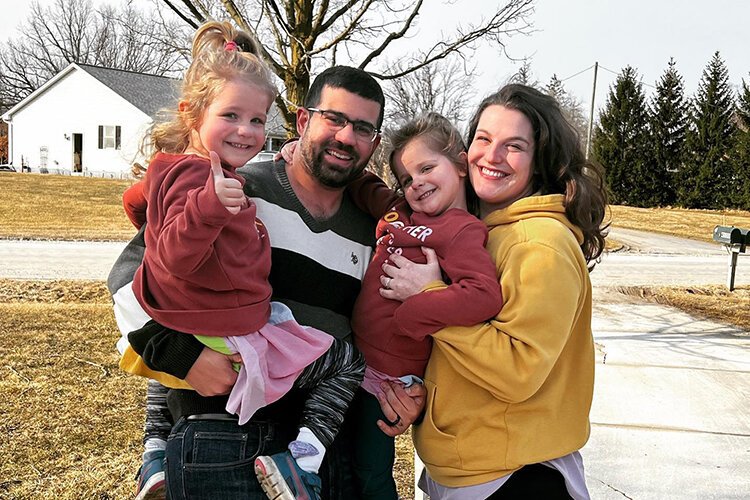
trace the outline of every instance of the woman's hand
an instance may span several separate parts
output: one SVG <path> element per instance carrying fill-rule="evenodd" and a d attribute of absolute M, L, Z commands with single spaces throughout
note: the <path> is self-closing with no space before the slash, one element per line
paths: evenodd
<path fill-rule="evenodd" d="M 390 422 L 378 420 L 377 424 L 381 431 L 390 437 L 394 437 L 406 431 L 409 427 L 421 414 L 425 407 L 426 390 L 422 384 L 415 383 L 405 389 L 401 383 L 383 382 L 381 386 L 382 391 L 377 396 L 384 415 Z"/>
<path fill-rule="evenodd" d="M 389 262 L 383 264 L 383 274 L 380 279 L 382 286 L 379 291 L 382 297 L 389 299 L 403 301 L 409 297 L 421 292 L 425 285 L 434 281 L 440 281 L 442 278 L 436 254 L 433 249 L 422 247 L 422 251 L 427 260 L 426 264 L 418 264 L 400 255 L 393 254 L 389 258 Z"/>
<path fill-rule="evenodd" d="M 291 163 L 293 158 L 293 154 L 297 146 L 299 139 L 291 139 L 284 144 L 281 149 L 273 158 L 273 162 L 279 161 L 282 159 L 287 163 Z"/>

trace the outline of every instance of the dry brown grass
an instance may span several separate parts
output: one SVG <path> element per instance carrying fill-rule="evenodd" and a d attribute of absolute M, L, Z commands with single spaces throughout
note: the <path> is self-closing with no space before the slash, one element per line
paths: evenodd
<path fill-rule="evenodd" d="M 119 335 L 113 317 L 109 295 L 103 282 L 91 281 L 24 281 L 0 279 L 0 402 L 0 499 L 97 499 L 132 498 L 135 486 L 134 477 L 140 462 L 145 396 L 145 380 L 122 373 L 117 366 L 118 358 L 114 345 Z M 408 433 L 397 440 L 397 460 L 395 474 L 402 498 L 413 498 L 413 447 Z"/>
<path fill-rule="evenodd" d="M 711 286 L 669 287 L 619 287 L 618 290 L 628 295 L 637 296 L 649 301 L 672 306 L 695 315 L 734 325 L 750 333 L 750 286 L 737 287 L 732 293 L 724 285 L 709 285 Z"/>
<path fill-rule="evenodd" d="M 0 190 L 3 194 L 0 204 L 0 238 L 46 239 L 65 240 L 128 240 L 135 232 L 125 216 L 121 203 L 121 195 L 133 181 L 36 174 L 4 173 L 0 177 Z M 731 210 L 688 210 L 676 208 L 648 209 L 624 206 L 610 206 L 613 226 L 651 231 L 710 242 L 714 225 L 733 225 L 750 228 L 750 212 Z M 617 242 L 608 243 L 608 248 L 617 247 Z"/>
<path fill-rule="evenodd" d="M 132 181 L 51 175 L 10 173 L 2 173 L 0 177 L 0 238 L 111 241 L 131 239 L 135 232 L 131 224 L 125 216 L 121 201 L 122 194 Z"/>
<path fill-rule="evenodd" d="M 624 206 L 611 206 L 612 224 L 617 227 L 655 232 L 702 241 L 712 241 L 713 230 L 716 225 L 735 226 L 746 228 L 750 228 L 750 212 L 735 210 L 690 210 L 675 208 L 640 208 Z"/>
<path fill-rule="evenodd" d="M 145 396 L 145 381 L 121 373 L 117 367 L 118 358 L 114 346 L 117 336 L 110 303 L 102 283 L 54 284 L 47 290 L 44 283 L 29 283 L 4 280 L 0 284 L 0 357 L 3 361 L 0 371 L 0 498 L 26 499 L 49 498 L 80 498 L 103 499 L 132 497 L 134 488 L 133 476 L 139 464 Z M 23 299 L 26 288 L 33 291 L 30 300 Z M 69 295 L 59 292 L 63 289 L 75 290 Z"/>

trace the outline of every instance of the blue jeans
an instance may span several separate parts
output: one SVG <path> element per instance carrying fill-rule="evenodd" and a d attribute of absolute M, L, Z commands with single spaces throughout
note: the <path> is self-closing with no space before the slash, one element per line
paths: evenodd
<path fill-rule="evenodd" d="M 174 427 L 167 442 L 166 463 L 167 497 L 173 500 L 184 499 L 235 499 L 239 498 L 267 500 L 256 478 L 254 471 L 254 459 L 259 455 L 273 454 L 285 450 L 290 439 L 279 434 L 273 424 L 262 422 L 253 422 L 240 427 L 236 420 L 189 420 L 182 417 Z"/>
<path fill-rule="evenodd" d="M 270 422 L 250 422 L 240 427 L 236 420 L 193 420 L 182 417 L 175 425 L 167 442 L 166 465 L 167 498 L 172 500 L 197 499 L 234 500 L 239 498 L 253 500 L 267 500 L 254 474 L 254 459 L 260 455 L 270 455 L 285 451 L 289 442 L 296 437 L 297 430 L 285 428 Z M 349 445 L 349 440 L 340 435 L 326 454 L 320 473 L 323 482 L 322 499 L 345 500 L 355 499 L 360 496 L 353 490 Z"/>

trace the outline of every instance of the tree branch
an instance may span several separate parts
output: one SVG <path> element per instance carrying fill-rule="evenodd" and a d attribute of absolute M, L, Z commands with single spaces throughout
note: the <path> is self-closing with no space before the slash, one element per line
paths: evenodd
<path fill-rule="evenodd" d="M 222 4 L 232 19 L 236 22 L 239 27 L 245 31 L 255 34 L 255 30 L 250 27 L 247 21 L 244 16 L 240 13 L 235 4 L 233 0 L 222 0 Z"/>
<path fill-rule="evenodd" d="M 182 11 L 175 6 L 170 0 L 162 0 L 175 14 L 194 29 L 197 29 L 199 25 L 195 22 L 182 13 Z M 203 18 L 201 17 L 200 13 L 196 11 L 192 5 L 188 2 L 183 0 L 183 1 L 196 19 L 201 23 L 203 22 Z"/>
<path fill-rule="evenodd" d="M 418 1 L 408 18 L 404 22 L 402 29 L 398 32 L 389 34 L 388 36 L 378 48 L 373 51 L 360 63 L 359 68 L 364 69 L 372 60 L 381 55 L 384 50 L 395 40 L 402 38 L 409 29 L 412 23 L 418 14 L 424 0 L 418 0 Z"/>
<path fill-rule="evenodd" d="M 361 7 L 341 33 L 340 33 L 329 42 L 313 50 L 309 50 L 309 55 L 313 56 L 335 47 L 339 44 L 348 39 L 355 30 L 357 29 L 362 18 L 373 4 L 374 0 L 367 0 Z M 323 25 L 330 27 L 331 23 L 331 18 Z M 349 2 L 353 4 L 357 2 Z M 319 35 L 316 32 L 316 37 Z M 338 14 L 336 17 L 340 17 Z M 328 28 L 324 28 L 326 31 Z"/>
<path fill-rule="evenodd" d="M 399 78 L 455 53 L 481 39 L 488 38 L 504 48 L 504 44 L 501 37 L 516 34 L 525 34 L 530 26 L 526 19 L 533 11 L 533 0 L 512 0 L 494 14 L 490 21 L 477 27 L 471 25 L 468 33 L 458 29 L 459 36 L 450 41 L 443 41 L 436 44 L 423 54 L 422 58 L 414 65 L 396 73 L 386 74 L 381 74 L 370 72 L 375 77 L 386 80 Z M 363 69 L 375 58 L 368 56 L 359 67 Z M 514 25 L 520 23 L 520 26 L 506 26 L 509 24 Z M 376 57 L 381 54 L 382 50 L 374 56 Z M 390 43 L 390 40 L 383 43 Z"/>

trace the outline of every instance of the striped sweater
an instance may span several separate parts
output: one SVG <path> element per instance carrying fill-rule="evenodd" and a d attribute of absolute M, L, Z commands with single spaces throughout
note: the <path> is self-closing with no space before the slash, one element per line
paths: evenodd
<path fill-rule="evenodd" d="M 272 300 L 285 303 L 292 311 L 298 323 L 314 327 L 329 333 L 340 339 L 348 338 L 351 334 L 350 319 L 355 300 L 360 290 L 361 282 L 372 254 L 374 243 L 374 221 L 372 217 L 359 210 L 346 194 L 337 214 L 323 222 L 313 218 L 294 194 L 282 162 L 259 162 L 237 170 L 245 179 L 245 192 L 257 204 L 257 218 L 262 220 L 270 237 L 272 266 L 269 278 L 272 288 Z M 150 369 L 166 372 L 181 378 L 185 376 L 203 348 L 203 344 L 191 336 L 167 331 L 163 331 L 132 346 L 140 353 L 155 353 L 150 357 L 143 356 Z M 194 391 L 171 390 L 168 399 L 174 417 L 200 413 L 223 413 L 227 397 L 203 398 Z M 260 419 L 269 416 L 291 421 L 298 418 L 299 412 L 292 410 L 302 401 L 287 401 L 295 398 L 293 392 L 278 402 L 260 410 L 257 414 Z M 139 263 L 128 264 L 134 268 L 126 273 L 134 273 Z"/>

